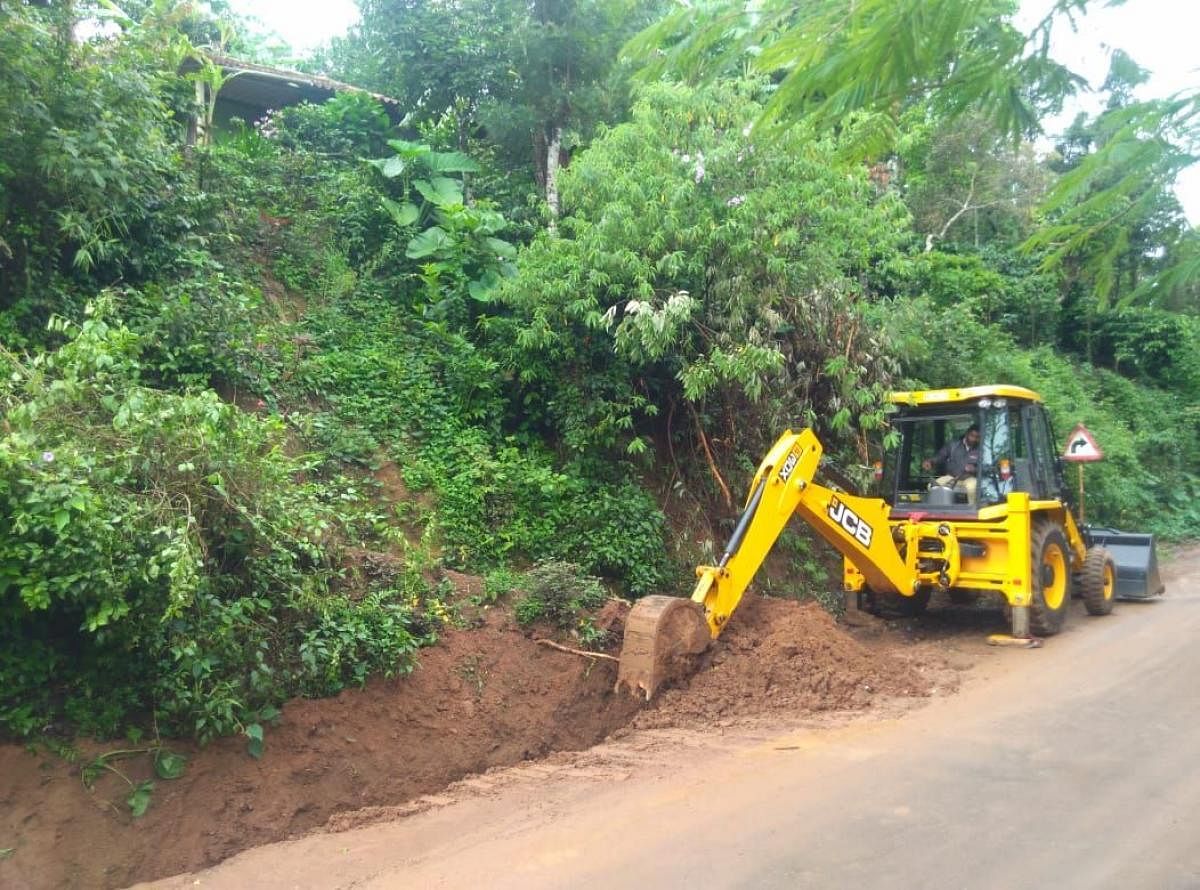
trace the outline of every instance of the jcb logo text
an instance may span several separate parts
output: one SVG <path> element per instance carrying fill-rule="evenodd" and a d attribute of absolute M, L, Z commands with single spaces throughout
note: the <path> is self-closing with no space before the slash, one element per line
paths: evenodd
<path fill-rule="evenodd" d="M 837 523 L 850 535 L 865 547 L 870 548 L 873 537 L 873 529 L 852 510 L 835 497 L 830 500 L 827 512 L 830 518 Z"/>

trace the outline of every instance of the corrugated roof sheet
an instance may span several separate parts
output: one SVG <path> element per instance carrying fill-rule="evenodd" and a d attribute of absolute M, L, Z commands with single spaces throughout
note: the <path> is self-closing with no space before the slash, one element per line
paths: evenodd
<path fill-rule="evenodd" d="M 369 95 L 384 104 L 391 113 L 400 113 L 401 107 L 399 100 L 326 77 L 256 64 L 221 54 L 209 54 L 208 58 L 227 72 L 234 73 L 221 87 L 218 98 L 265 108 L 275 108 L 304 101 L 323 100 L 339 92 L 357 92 Z M 182 65 L 182 71 L 196 70 L 200 63 L 194 59 L 189 59 Z"/>

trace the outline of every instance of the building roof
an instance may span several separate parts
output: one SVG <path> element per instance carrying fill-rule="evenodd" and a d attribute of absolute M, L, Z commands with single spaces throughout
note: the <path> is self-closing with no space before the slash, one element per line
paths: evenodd
<path fill-rule="evenodd" d="M 889 399 L 893 404 L 915 406 L 970 402 L 985 398 L 1002 398 L 1041 402 L 1041 397 L 1034 391 L 1021 387 L 1009 385 L 988 385 L 970 387 L 890 393 Z"/>
<path fill-rule="evenodd" d="M 260 108 L 264 110 L 278 108 L 306 101 L 322 102 L 339 92 L 357 92 L 369 95 L 382 103 L 390 115 L 397 119 L 403 114 L 399 100 L 325 77 L 251 63 L 227 55 L 210 53 L 208 58 L 231 75 L 220 88 L 219 99 Z M 201 67 L 198 60 L 189 57 L 180 68 L 184 71 L 193 71 Z"/>

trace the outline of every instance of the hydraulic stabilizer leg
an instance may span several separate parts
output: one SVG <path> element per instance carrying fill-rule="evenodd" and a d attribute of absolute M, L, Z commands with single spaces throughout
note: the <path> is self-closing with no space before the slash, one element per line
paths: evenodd
<path fill-rule="evenodd" d="M 1030 633 L 1030 607 L 1026 605 L 1010 606 L 1012 618 L 1012 634 L 993 634 L 988 637 L 988 644 L 996 646 L 1006 646 L 1020 648 L 1040 648 L 1043 641 Z"/>
<path fill-rule="evenodd" d="M 1012 607 L 1012 636 L 1019 639 L 1025 639 L 1030 638 L 1030 607 L 1026 605 Z"/>

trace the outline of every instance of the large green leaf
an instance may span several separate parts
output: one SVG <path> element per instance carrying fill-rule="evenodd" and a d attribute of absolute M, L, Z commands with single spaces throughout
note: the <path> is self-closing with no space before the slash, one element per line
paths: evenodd
<path fill-rule="evenodd" d="M 426 200 L 435 205 L 442 208 L 464 204 L 461 182 L 445 177 L 435 176 L 428 180 L 416 180 L 413 184 L 416 189 Z"/>
<path fill-rule="evenodd" d="M 417 159 L 432 152 L 429 146 L 421 143 L 410 142 L 406 140 L 392 139 L 386 143 L 401 157 L 408 161 L 418 160 Z"/>
<path fill-rule="evenodd" d="M 129 807 L 134 818 L 139 818 L 145 813 L 150 803 L 154 786 L 154 781 L 146 780 L 135 786 L 127 797 L 126 802 Z"/>
<path fill-rule="evenodd" d="M 494 290 L 501 280 L 500 276 L 494 270 L 486 270 L 478 280 L 471 281 L 468 285 L 468 293 L 475 301 L 486 303 L 492 301 Z"/>
<path fill-rule="evenodd" d="M 479 172 L 481 168 L 473 159 L 460 152 L 431 152 L 424 160 L 431 173 L 472 173 Z"/>
<path fill-rule="evenodd" d="M 517 251 L 516 247 L 505 240 L 493 237 L 487 237 L 483 240 L 493 252 L 498 256 L 507 259 L 511 259 L 515 258 Z"/>
<path fill-rule="evenodd" d="M 420 214 L 419 208 L 410 202 L 399 203 L 383 197 L 380 201 L 398 227 L 406 227 L 416 222 Z"/>
<path fill-rule="evenodd" d="M 156 773 L 160 778 L 169 780 L 178 778 L 183 774 L 187 759 L 182 755 L 159 748 L 155 753 L 154 764 Z"/>
<path fill-rule="evenodd" d="M 248 738 L 247 747 L 247 751 L 249 755 L 256 759 L 260 759 L 264 749 L 264 734 L 262 726 L 256 722 L 248 725 L 244 728 L 243 733 Z"/>
<path fill-rule="evenodd" d="M 400 175 L 406 169 L 407 165 L 404 158 L 394 156 L 386 158 L 370 160 L 368 163 L 380 171 L 383 176 L 390 179 Z"/>
<path fill-rule="evenodd" d="M 421 259 L 426 258 L 452 245 L 452 239 L 444 230 L 437 226 L 432 226 L 411 239 L 406 250 L 406 256 L 411 259 Z"/>

